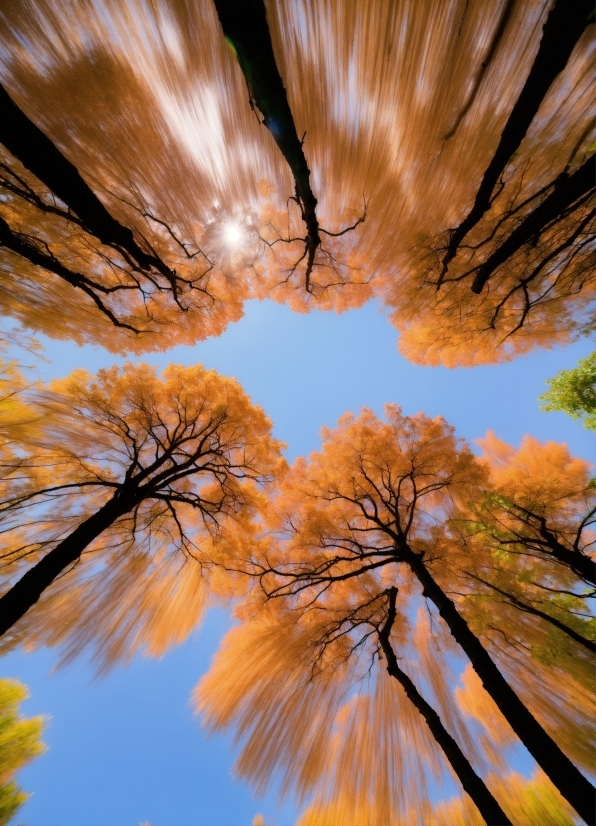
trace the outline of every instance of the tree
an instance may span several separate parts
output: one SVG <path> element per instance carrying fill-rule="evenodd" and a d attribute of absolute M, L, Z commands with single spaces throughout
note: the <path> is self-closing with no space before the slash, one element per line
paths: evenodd
<path fill-rule="evenodd" d="M 562 371 L 553 378 L 546 381 L 551 388 L 539 398 L 542 403 L 541 409 L 547 411 L 563 411 L 575 419 L 583 419 L 583 426 L 590 430 L 596 430 L 596 351 L 580 361 L 575 369 Z"/>
<path fill-rule="evenodd" d="M 0 599 L 1 633 L 5 633 L 43 597 L 38 610 L 23 622 L 29 638 L 60 639 L 73 635 L 78 645 L 86 635 L 99 640 L 107 659 L 118 650 L 128 653 L 146 644 L 158 651 L 185 637 L 198 622 L 208 597 L 208 581 L 217 591 L 219 579 L 208 572 L 250 534 L 261 500 L 260 486 L 281 470 L 280 445 L 270 436 L 271 424 L 261 409 L 252 405 L 236 381 L 202 368 L 170 365 L 159 378 L 154 367 L 132 364 L 99 372 L 97 378 L 79 370 L 32 399 L 33 407 L 50 412 L 26 443 L 14 440 L 12 464 L 5 460 L 2 497 L 4 594 Z"/>
<path fill-rule="evenodd" d="M 388 303 L 395 308 L 392 319 L 402 334 L 399 347 L 411 359 L 425 364 L 468 365 L 507 360 L 535 347 L 567 341 L 590 323 L 590 308 L 594 300 L 594 262 L 593 257 L 595 162 L 590 136 L 594 125 L 585 107 L 587 72 L 586 31 L 592 20 L 589 4 L 576 4 L 572 15 L 563 2 L 553 4 L 544 26 L 538 53 L 501 134 L 499 143 L 483 175 L 471 208 L 455 227 L 438 233 L 419 232 L 401 266 L 409 275 L 393 284 L 386 278 Z M 562 130 L 570 121 L 571 109 L 577 128 L 561 145 L 561 130 L 555 140 L 553 127 Z M 568 112 L 556 96 L 572 85 Z M 556 76 L 564 70 L 568 83 Z M 500 26 L 497 33 L 500 45 L 503 33 Z M 502 13 L 509 21 L 508 6 Z"/>
<path fill-rule="evenodd" d="M 421 414 L 407 419 L 392 405 L 387 410 L 388 423 L 382 423 L 366 409 L 358 419 L 346 413 L 335 431 L 324 430 L 322 451 L 296 461 L 274 504 L 276 516 L 271 525 L 278 537 L 277 542 L 266 542 L 251 560 L 253 575 L 258 577 L 267 599 L 289 604 L 294 625 L 303 624 L 295 615 L 305 614 L 304 626 L 290 647 L 285 631 L 279 642 L 291 648 L 283 663 L 294 655 L 302 633 L 301 667 L 310 662 L 311 677 L 326 664 L 327 646 L 338 643 L 329 656 L 331 677 L 353 652 L 370 644 L 388 618 L 387 595 L 396 584 L 406 600 L 401 608 L 402 628 L 413 611 L 407 601 L 431 602 L 444 624 L 435 616 L 443 645 L 463 649 L 495 705 L 560 791 L 584 817 L 591 817 L 592 788 L 514 691 L 466 619 L 466 606 L 457 606 L 448 594 L 460 590 L 457 574 L 461 561 L 450 535 L 449 518 L 469 500 L 479 497 L 486 482 L 482 468 L 465 446 L 455 440 L 452 430 L 440 419 L 431 420 Z M 281 756 L 274 751 L 257 760 L 254 749 L 265 748 L 259 736 L 271 712 L 265 698 L 274 689 L 273 682 L 247 671 L 247 680 L 263 679 L 264 685 L 242 699 L 223 677 L 245 643 L 240 630 L 200 689 L 201 706 L 214 726 L 237 718 L 241 732 L 254 731 L 239 765 L 259 778 Z M 301 745 L 294 742 L 296 761 L 311 758 Z M 244 633 L 255 644 L 257 628 Z M 280 740 L 288 744 L 291 721 Z M 440 686 L 447 668 L 432 681 Z M 379 787 L 360 803 L 375 799 Z M 448 690 L 444 685 L 434 696 L 443 697 Z M 322 711 L 315 714 L 316 725 L 320 725 Z M 246 715 L 258 713 L 258 718 L 251 722 Z M 336 691 L 347 692 L 342 680 Z M 319 626 L 314 638 L 309 625 Z M 309 714 L 305 705 L 299 719 Z M 401 639 L 398 656 L 404 656 Z M 379 771 L 380 784 L 387 776 Z M 297 679 L 295 670 L 289 681 Z"/>
<path fill-rule="evenodd" d="M 592 244 L 595 214 L 592 204 L 596 169 L 593 155 L 569 172 L 567 167 L 545 185 L 536 187 L 535 178 L 527 177 L 529 162 L 524 162 L 505 177 L 493 200 L 490 212 L 471 234 L 468 243 L 459 245 L 460 253 L 451 264 L 448 274 L 441 275 L 441 255 L 445 248 L 445 236 L 422 240 L 413 251 L 409 263 L 416 276 L 395 295 L 404 301 L 394 314 L 394 319 L 404 332 L 400 347 L 408 356 L 423 363 L 455 365 L 494 362 L 495 358 L 507 360 L 536 346 L 568 340 L 589 322 L 589 309 L 594 299 L 594 265 Z M 580 294 L 585 303 L 577 307 Z M 470 291 L 483 295 L 476 299 Z"/>
<path fill-rule="evenodd" d="M 473 525 L 494 548 L 498 548 L 512 555 L 518 553 L 539 559 L 549 558 L 571 571 L 573 575 L 586 583 L 596 585 L 596 571 L 592 557 L 594 541 L 593 527 L 596 517 L 596 504 L 594 491 L 590 483 L 588 463 L 570 456 L 566 446 L 550 442 L 543 445 L 531 437 L 525 437 L 518 452 L 489 432 L 484 440 L 478 441 L 485 449 L 485 460 L 491 472 L 493 489 L 476 510 L 477 521 Z"/>
<path fill-rule="evenodd" d="M 16 680 L 2 679 L 0 683 L 0 824 L 7 824 L 29 796 L 21 791 L 13 779 L 14 775 L 19 769 L 44 752 L 45 748 L 40 739 L 43 726 L 43 721 L 41 717 L 26 719 L 17 713 L 19 704 L 28 697 L 27 688 Z"/>
<path fill-rule="evenodd" d="M 173 341 L 192 342 L 221 332 L 229 321 L 239 319 L 248 288 L 237 275 L 232 278 L 224 244 L 206 240 L 207 253 L 184 231 L 157 217 L 140 197 L 135 221 L 141 247 L 132 232 L 112 216 L 75 167 L 0 87 L 0 110 L 3 125 L 0 140 L 10 152 L 3 152 L 0 162 L 0 188 L 4 217 L 0 216 L 0 246 L 5 251 L 0 263 L 4 311 L 54 337 L 71 337 L 78 341 L 97 340 L 113 351 L 162 349 Z M 193 227 L 194 237 L 205 236 L 205 228 Z M 85 295 L 82 308 L 72 288 Z M 242 261 L 236 260 L 233 266 L 242 272 Z"/>
<path fill-rule="evenodd" d="M 269 6 L 266 16 L 261 2 L 224 14 L 226 4 L 182 4 L 169 1 L 136 17 L 126 2 L 115 3 L 108 13 L 56 10 L 52 0 L 44 0 L 28 15 L 19 2 L 2 12 L 0 24 L 8 53 L 6 83 L 16 101 L 85 176 L 117 221 L 153 242 L 155 222 L 141 218 L 144 211 L 166 223 L 178 237 L 219 264 L 199 230 L 234 222 L 243 229 L 247 252 L 224 269 L 241 304 L 243 285 L 251 295 L 286 302 L 299 311 L 356 307 L 375 292 L 392 311 L 402 349 L 410 358 L 430 363 L 463 364 L 494 362 L 571 339 L 589 321 L 594 294 L 589 193 L 569 202 L 578 175 L 589 182 L 592 145 L 590 28 L 584 0 L 567 13 L 564 3 L 529 5 L 446 2 L 428 27 L 422 11 L 374 0 L 365 7 Z M 462 238 L 439 292 L 436 287 L 453 231 L 465 221 L 483 187 L 481 218 Z M 301 205 L 315 201 L 319 239 L 308 283 L 304 277 L 317 240 L 313 222 L 305 229 L 301 206 L 293 200 L 299 180 Z M 506 254 L 478 296 L 470 291 L 478 270 Z M 177 272 L 175 241 L 169 255 L 165 238 L 159 256 Z M 262 128 L 262 119 L 283 124 L 281 133 Z M 86 48 L 64 45 L 64 30 Z M 235 55 L 223 33 L 236 38 Z"/>
<path fill-rule="evenodd" d="M 554 826 L 576 826 L 577 821 L 572 812 L 545 777 L 538 772 L 530 781 L 515 772 L 503 777 L 490 778 L 498 790 L 498 797 L 504 800 L 504 805 L 519 826 L 534 826 L 538 823 L 548 823 Z M 364 826 L 373 826 L 379 821 L 375 819 L 374 806 L 356 814 L 348 808 L 344 808 L 344 801 L 336 800 L 323 810 L 309 806 L 298 822 L 297 826 L 325 826 L 350 820 Z M 426 822 L 431 826 L 481 826 L 482 822 L 467 800 L 457 798 L 451 801 L 440 803 L 430 815 Z"/>
<path fill-rule="evenodd" d="M 494 780 L 499 790 L 499 797 L 504 800 L 505 808 L 511 812 L 519 826 L 531 826 L 538 823 L 548 823 L 554 826 L 575 826 L 578 822 L 573 812 L 540 771 L 529 780 L 516 773 L 514 773 Z M 460 799 L 437 807 L 437 826 L 481 826 L 476 814 Z M 310 826 L 308 821 L 303 826 Z"/>
<path fill-rule="evenodd" d="M 440 784 L 444 756 L 419 711 L 399 684 L 370 658 L 377 646 L 374 627 L 354 626 L 354 634 L 333 633 L 333 627 L 347 611 L 339 598 L 325 601 L 330 617 L 315 609 L 300 615 L 271 603 L 227 634 L 208 674 L 201 680 L 196 693 L 197 708 L 211 731 L 235 725 L 243 746 L 235 768 L 238 775 L 253 782 L 260 794 L 274 775 L 280 777 L 282 792 L 295 790 L 300 802 L 314 794 L 317 807 L 343 793 L 345 801 L 342 817 L 327 822 L 338 826 L 369 804 L 373 823 L 428 822 L 431 794 Z M 408 651 L 408 668 L 426 696 L 431 696 L 457 739 L 474 761 L 485 768 L 488 762 L 482 753 L 483 735 L 480 725 L 465 726 L 445 682 L 454 676 L 446 652 L 437 652 L 423 614 L 413 634 L 422 663 L 412 658 L 403 616 L 399 618 L 399 656 Z M 425 678 L 427 654 L 436 665 L 429 681 Z M 367 613 L 374 621 L 383 619 L 382 608 L 375 617 L 372 609 Z M 378 599 L 379 609 L 386 600 Z"/>
<path fill-rule="evenodd" d="M 487 824 L 508 824 L 509 820 L 501 807 L 482 780 L 476 773 L 456 742 L 443 725 L 434 709 L 426 702 L 406 673 L 401 669 L 390 641 L 390 634 L 396 615 L 396 601 L 398 589 L 394 586 L 388 590 L 388 605 L 386 622 L 378 632 L 378 638 L 381 649 L 386 660 L 388 673 L 398 681 L 414 705 L 424 718 L 436 741 L 440 745 L 453 769 L 462 783 L 463 787 L 477 806 L 478 810 Z"/>
<path fill-rule="evenodd" d="M 0 83 L 0 140 L 10 152 L 73 212 L 77 215 L 83 226 L 104 244 L 126 252 L 141 269 L 155 269 L 167 278 L 172 278 L 173 274 L 160 258 L 140 248 L 131 230 L 118 222 L 109 212 L 81 176 L 78 171 L 43 132 L 31 121 L 12 99 Z"/>
<path fill-rule="evenodd" d="M 305 278 L 305 289 L 309 292 L 309 284 L 317 250 L 321 242 L 319 223 L 316 214 L 317 201 L 311 188 L 310 173 L 303 150 L 303 142 L 298 137 L 284 86 L 276 64 L 263 0 L 252 0 L 239 6 L 226 0 L 215 0 L 215 6 L 225 36 L 236 56 L 246 79 L 251 107 L 257 106 L 263 117 L 263 123 L 270 132 L 292 171 L 295 183 L 295 200 L 299 207 L 307 230 L 303 258 L 307 259 Z"/>
<path fill-rule="evenodd" d="M 442 271 L 438 281 L 439 286 L 443 281 L 451 261 L 456 256 L 458 247 L 464 238 L 490 208 L 493 192 L 511 157 L 518 149 L 554 80 L 565 67 L 584 32 L 590 23 L 593 10 L 589 2 L 578 2 L 571 11 L 564 0 L 555 0 L 543 28 L 540 45 L 529 74 L 510 114 L 492 159 L 485 171 L 472 208 L 458 226 L 451 231 L 448 248 L 442 263 Z M 472 286 L 472 292 L 480 292 L 488 277 L 488 272 L 477 275 Z M 594 187 L 593 178 L 587 172 L 586 181 L 588 188 Z M 489 270 L 486 263 L 483 269 Z"/>
<path fill-rule="evenodd" d="M 291 169 L 296 190 L 290 200 L 296 203 L 306 230 L 306 237 L 280 233 L 277 228 L 287 222 L 279 214 L 274 222 L 269 208 L 268 232 L 261 237 L 264 244 L 272 249 L 278 245 L 288 245 L 287 251 L 289 258 L 285 280 L 274 279 L 279 292 L 291 296 L 293 291 L 283 290 L 304 260 L 305 264 L 303 289 L 307 295 L 323 300 L 331 287 L 345 286 L 357 296 L 369 297 L 366 287 L 368 279 L 358 276 L 358 267 L 342 265 L 330 249 L 322 247 L 322 234 L 329 239 L 341 237 L 365 221 L 366 211 L 349 226 L 337 232 L 331 232 L 321 227 L 316 212 L 317 200 L 311 188 L 310 172 L 303 149 L 306 135 L 299 139 L 283 82 L 276 63 L 265 7 L 263 0 L 250 0 L 239 6 L 229 0 L 215 0 L 215 5 L 225 38 L 232 49 L 246 80 L 251 109 L 261 111 L 263 124 L 269 131 Z M 294 249 L 297 243 L 303 245 L 303 252 L 295 260 Z M 312 272 L 316 268 L 323 271 L 323 279 L 315 279 Z M 330 284 L 326 278 L 325 270 L 330 270 Z M 349 289 L 353 284 L 357 290 Z"/>

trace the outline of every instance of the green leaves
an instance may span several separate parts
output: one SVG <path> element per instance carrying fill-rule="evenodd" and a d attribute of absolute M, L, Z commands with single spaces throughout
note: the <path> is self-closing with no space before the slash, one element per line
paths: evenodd
<path fill-rule="evenodd" d="M 575 419 L 583 419 L 583 424 L 586 429 L 596 431 L 596 350 L 586 358 L 579 361 L 577 367 L 570 370 L 562 371 L 548 381 L 550 389 L 538 399 L 543 402 L 541 409 L 545 411 L 560 411 L 566 413 Z"/>

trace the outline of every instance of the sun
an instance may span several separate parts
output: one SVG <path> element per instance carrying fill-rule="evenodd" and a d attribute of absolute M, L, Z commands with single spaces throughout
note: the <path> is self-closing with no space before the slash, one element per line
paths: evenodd
<path fill-rule="evenodd" d="M 241 241 L 244 235 L 243 231 L 239 224 L 235 222 L 227 222 L 224 227 L 224 237 L 228 245 L 235 248 Z"/>

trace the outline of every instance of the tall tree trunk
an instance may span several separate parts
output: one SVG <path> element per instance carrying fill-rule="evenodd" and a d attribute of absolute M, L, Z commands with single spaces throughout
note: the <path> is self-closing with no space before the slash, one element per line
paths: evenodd
<path fill-rule="evenodd" d="M 306 278 L 307 291 L 316 251 L 321 242 L 316 211 L 317 200 L 310 185 L 310 173 L 301 141 L 298 135 L 281 76 L 276 63 L 263 0 L 245 0 L 239 3 L 234 0 L 213 0 L 225 37 L 232 46 L 246 80 L 251 97 L 263 116 L 263 122 L 271 134 L 291 169 L 296 187 L 296 195 L 307 231 L 307 250 L 308 254 Z"/>
<path fill-rule="evenodd" d="M 123 226 L 110 213 L 82 177 L 77 169 L 42 131 L 27 116 L 12 99 L 0 83 L 0 142 L 31 172 L 78 216 L 91 234 L 95 235 L 104 244 L 121 248 L 130 254 L 142 269 L 155 268 L 170 280 L 172 275 L 169 269 L 157 256 L 146 253 L 138 245 L 130 228 Z"/>
<path fill-rule="evenodd" d="M 593 10 L 593 3 L 589 0 L 556 0 L 544 25 L 539 49 L 523 88 L 510 114 L 493 157 L 485 171 L 472 208 L 462 222 L 452 231 L 439 282 L 442 283 L 450 263 L 457 253 L 459 245 L 465 236 L 480 220 L 490 207 L 493 189 L 513 154 L 519 147 L 552 84 L 567 63 L 577 43 L 590 22 L 589 18 Z"/>
<path fill-rule="evenodd" d="M 571 175 L 563 174 L 555 186 L 552 193 L 538 207 L 528 214 L 509 236 L 488 258 L 479 268 L 472 284 L 472 292 L 479 294 L 495 270 L 523 246 L 539 234 L 553 221 L 583 196 L 596 189 L 596 156 L 593 156 Z M 566 564 L 571 564 L 576 559 L 594 583 L 594 563 L 588 558 L 563 548 Z"/>
<path fill-rule="evenodd" d="M 540 535 L 545 540 L 552 555 L 557 560 L 568 567 L 581 578 L 590 583 L 596 586 L 596 563 L 589 557 L 577 550 L 570 550 L 563 545 L 557 540 L 555 535 L 547 528 L 545 519 L 541 519 Z M 592 159 L 592 183 L 596 188 L 596 155 Z"/>
<path fill-rule="evenodd" d="M 114 496 L 94 514 L 81 523 L 76 529 L 22 576 L 0 599 L 0 636 L 12 627 L 39 599 L 42 594 L 63 571 L 78 560 L 86 547 L 121 516 L 129 511 L 134 504 L 133 500 L 125 500 L 121 497 Z"/>
<path fill-rule="evenodd" d="M 387 620 L 378 633 L 379 641 L 387 662 L 387 672 L 398 681 L 411 701 L 425 720 L 433 736 L 445 755 L 460 781 L 465 791 L 472 799 L 488 826 L 511 826 L 511 822 L 504 812 L 483 781 L 477 774 L 455 740 L 445 728 L 438 714 L 422 696 L 408 675 L 399 667 L 397 659 L 390 642 L 390 631 L 395 619 L 397 588 L 393 587 L 388 590 L 388 603 Z"/>
<path fill-rule="evenodd" d="M 398 548 L 399 558 L 408 565 L 422 586 L 424 595 L 434 603 L 453 636 L 466 654 L 483 685 L 523 744 L 563 796 L 588 823 L 594 823 L 596 797 L 594 788 L 542 727 L 509 685 L 481 643 L 458 612 L 455 605 L 434 579 L 420 558 L 403 542 Z"/>

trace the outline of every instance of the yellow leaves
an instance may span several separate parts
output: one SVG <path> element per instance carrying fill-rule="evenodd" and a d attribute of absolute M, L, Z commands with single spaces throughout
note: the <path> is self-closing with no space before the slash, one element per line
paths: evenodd
<path fill-rule="evenodd" d="M 16 772 L 33 759 L 45 751 L 45 746 L 40 740 L 44 720 L 40 717 L 25 719 L 18 712 L 18 705 L 29 697 L 25 686 L 16 680 L 8 679 L 0 679 L 0 820 L 3 825 L 8 823 L 17 810 L 26 800 L 29 795 L 21 792 L 13 779 Z"/>
<path fill-rule="evenodd" d="M 543 773 L 538 769 L 530 779 L 515 773 L 507 775 L 493 775 L 488 778 L 488 784 L 508 815 L 517 826 L 534 826 L 539 823 L 551 826 L 574 826 L 577 822 L 574 812 Z M 434 817 L 429 820 L 429 826 L 482 826 L 483 822 L 477 811 L 470 803 L 468 798 L 460 798 L 448 803 L 441 803 L 435 810 Z"/>

